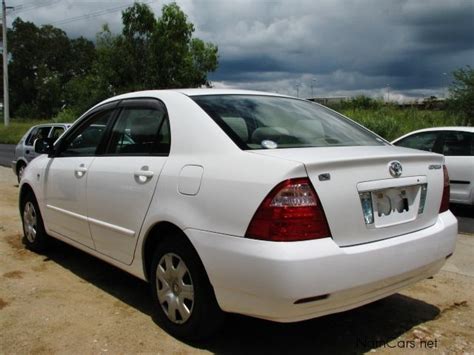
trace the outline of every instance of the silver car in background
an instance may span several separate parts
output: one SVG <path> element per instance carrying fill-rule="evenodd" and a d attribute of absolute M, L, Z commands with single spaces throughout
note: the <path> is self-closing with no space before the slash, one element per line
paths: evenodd
<path fill-rule="evenodd" d="M 37 138 L 52 138 L 56 140 L 58 138 L 72 125 L 68 123 L 52 123 L 48 124 L 42 124 L 31 127 L 21 139 L 15 148 L 14 159 L 11 164 L 12 169 L 20 182 L 24 170 L 28 163 L 38 155 L 34 150 L 34 143 Z"/>

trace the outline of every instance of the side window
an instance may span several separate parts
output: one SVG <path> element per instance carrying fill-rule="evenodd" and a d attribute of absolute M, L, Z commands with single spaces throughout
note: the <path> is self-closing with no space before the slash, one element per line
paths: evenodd
<path fill-rule="evenodd" d="M 164 109 L 138 108 L 137 107 L 129 108 L 125 107 L 122 110 L 112 130 L 111 139 L 108 146 L 107 154 L 118 155 L 147 155 L 151 154 L 166 155 L 169 153 L 170 145 L 170 134 L 168 121 L 166 113 Z"/>
<path fill-rule="evenodd" d="M 107 110 L 96 113 L 88 119 L 86 123 L 71 135 L 66 137 L 61 149 L 60 156 L 88 156 L 96 154 L 97 149 L 102 140 L 108 124 L 113 116 L 113 110 Z"/>
<path fill-rule="evenodd" d="M 445 132 L 443 146 L 442 150 L 442 154 L 448 156 L 474 156 L 474 134 L 466 132 L 459 132 L 453 131 L 451 132 Z"/>
<path fill-rule="evenodd" d="M 33 137 L 35 137 L 39 128 L 37 127 L 35 128 L 33 128 L 31 132 L 29 134 L 25 141 L 25 145 L 33 145 Z"/>
<path fill-rule="evenodd" d="M 396 143 L 397 146 L 428 151 L 434 151 L 435 144 L 440 132 L 424 132 L 409 136 Z"/>
<path fill-rule="evenodd" d="M 36 127 L 38 128 L 34 129 L 27 141 L 26 144 L 27 145 L 33 145 L 36 139 L 43 138 L 47 138 L 51 129 L 51 127 Z"/>
<path fill-rule="evenodd" d="M 50 139 L 51 138 L 55 140 L 56 140 L 64 133 L 65 129 L 63 127 L 59 126 L 54 126 L 50 135 Z"/>

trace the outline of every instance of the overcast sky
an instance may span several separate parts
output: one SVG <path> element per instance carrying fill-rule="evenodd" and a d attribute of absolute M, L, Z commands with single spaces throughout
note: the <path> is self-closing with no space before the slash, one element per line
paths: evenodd
<path fill-rule="evenodd" d="M 183 0 L 177 2 L 196 26 L 195 36 L 219 45 L 220 68 L 210 77 L 215 86 L 264 90 L 296 95 L 298 87 L 300 97 L 310 97 L 312 89 L 315 96 L 350 96 L 360 94 L 396 99 L 434 95 L 444 96 L 454 69 L 468 65 L 474 66 L 474 0 L 263 0 Z M 40 25 L 50 23 L 65 30 L 71 37 L 84 36 L 93 40 L 103 23 L 108 23 L 113 32 L 121 32 L 121 6 L 132 4 L 133 0 L 35 0 L 7 0 L 8 5 L 18 6 L 16 11 L 10 14 L 9 24 L 16 15 Z M 164 2 L 145 0 L 159 16 Z"/>

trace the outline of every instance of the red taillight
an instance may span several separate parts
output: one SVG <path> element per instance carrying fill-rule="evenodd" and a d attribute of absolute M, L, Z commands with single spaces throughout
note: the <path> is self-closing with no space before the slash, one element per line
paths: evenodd
<path fill-rule="evenodd" d="M 445 212 L 449 209 L 450 191 L 450 183 L 448 171 L 445 165 L 443 165 L 444 184 L 443 191 L 442 199 L 441 201 L 439 213 Z"/>
<path fill-rule="evenodd" d="M 247 238 L 259 239 L 273 241 L 297 241 L 330 237 L 330 232 L 325 215 L 317 195 L 308 178 L 299 178 L 284 181 L 278 185 L 271 191 L 258 208 L 249 225 L 246 234 Z"/>

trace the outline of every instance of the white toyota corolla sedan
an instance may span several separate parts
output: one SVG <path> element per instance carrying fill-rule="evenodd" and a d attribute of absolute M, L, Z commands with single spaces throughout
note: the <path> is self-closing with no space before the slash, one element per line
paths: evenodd
<path fill-rule="evenodd" d="M 390 295 L 406 286 L 435 274 L 454 251 L 457 232 L 457 220 L 449 210 L 449 180 L 441 155 L 393 146 L 365 128 L 327 108 L 301 99 L 266 93 L 234 90 L 196 89 L 136 92 L 107 99 L 87 112 L 53 145 L 50 139 L 38 139 L 35 143 L 36 152 L 44 153 L 29 164 L 21 181 L 19 200 L 26 246 L 38 252 L 45 247 L 50 237 L 57 238 L 151 283 L 156 319 L 170 334 L 187 339 L 208 336 L 222 321 L 225 312 L 233 312 L 280 322 L 293 322 L 351 309 Z"/>

